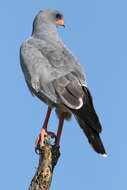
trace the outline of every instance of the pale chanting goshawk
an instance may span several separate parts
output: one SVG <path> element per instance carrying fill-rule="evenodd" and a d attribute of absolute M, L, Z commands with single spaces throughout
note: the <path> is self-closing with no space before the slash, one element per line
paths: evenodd
<path fill-rule="evenodd" d="M 48 109 L 46 117 L 39 136 L 36 143 L 42 145 L 44 140 L 44 136 L 47 134 L 51 135 L 53 133 L 47 131 L 47 128 L 50 115 L 52 109 L 55 108 L 59 121 L 55 144 L 59 146 L 64 120 L 70 119 L 71 115 L 74 115 L 79 125 L 82 129 L 89 141 L 95 151 L 105 156 L 107 155 L 104 148 L 103 144 L 99 135 L 102 129 L 99 119 L 94 108 L 92 98 L 89 90 L 87 86 L 86 79 L 84 72 L 78 60 L 72 52 L 65 46 L 58 33 L 57 28 L 59 26 L 64 26 L 63 15 L 58 11 L 50 9 L 46 9 L 39 12 L 35 18 L 33 24 L 33 29 L 31 37 L 22 43 L 20 50 L 20 59 L 22 70 L 24 74 L 27 85 L 32 94 L 37 96 L 37 97 L 48 105 Z"/>

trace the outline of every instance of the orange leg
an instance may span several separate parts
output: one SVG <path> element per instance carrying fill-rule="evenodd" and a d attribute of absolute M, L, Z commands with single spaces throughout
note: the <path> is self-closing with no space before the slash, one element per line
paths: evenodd
<path fill-rule="evenodd" d="M 43 143 L 44 142 L 44 138 L 47 134 L 46 130 L 47 132 L 47 129 L 49 120 L 51 113 L 52 110 L 49 106 L 48 108 L 45 120 L 41 130 L 40 137 L 41 135 L 41 142 Z"/>
<path fill-rule="evenodd" d="M 39 136 L 36 141 L 36 146 L 40 145 L 41 142 L 43 145 L 44 139 L 44 138 L 47 134 L 47 130 L 48 124 L 52 109 L 49 107 L 48 108 L 45 120 L 43 125 Z M 50 133 L 50 132 L 49 131 L 49 133 Z"/>
<path fill-rule="evenodd" d="M 58 129 L 57 134 L 56 140 L 55 144 L 58 146 L 59 146 L 62 132 L 63 127 L 64 123 L 64 117 L 65 116 L 61 115 L 59 121 Z"/>

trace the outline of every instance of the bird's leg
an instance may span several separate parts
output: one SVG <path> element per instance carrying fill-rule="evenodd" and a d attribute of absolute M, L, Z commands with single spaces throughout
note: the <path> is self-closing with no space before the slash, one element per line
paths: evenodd
<path fill-rule="evenodd" d="M 47 112 L 45 119 L 45 120 L 42 127 L 40 134 L 41 138 L 41 142 L 43 143 L 44 142 L 44 138 L 47 134 L 47 129 L 49 120 L 51 113 L 52 110 L 49 106 Z"/>
<path fill-rule="evenodd" d="M 55 145 L 59 146 L 62 132 L 63 127 L 64 123 L 64 116 L 65 115 L 61 114 L 59 120 L 58 130 L 57 133 Z"/>
<path fill-rule="evenodd" d="M 45 119 L 45 120 L 42 127 L 40 134 L 36 141 L 36 147 L 41 146 L 39 145 L 44 143 L 44 137 L 48 135 L 52 137 L 50 138 L 54 138 L 55 137 L 54 133 L 50 132 L 47 132 L 47 130 L 48 124 L 52 109 L 49 107 L 48 108 L 47 113 Z"/>

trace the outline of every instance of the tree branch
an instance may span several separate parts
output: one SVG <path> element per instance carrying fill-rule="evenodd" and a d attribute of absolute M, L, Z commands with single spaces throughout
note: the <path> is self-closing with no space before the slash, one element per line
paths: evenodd
<path fill-rule="evenodd" d="M 55 166 L 56 165 L 58 160 L 60 156 L 60 154 L 59 147 L 55 145 L 51 145 L 50 140 L 47 138 L 45 138 L 45 145 L 43 147 L 39 147 L 38 149 L 39 153 L 39 162 L 38 167 L 36 171 L 35 175 L 32 180 L 30 185 L 29 190 L 49 190 L 52 180 L 53 171 Z"/>

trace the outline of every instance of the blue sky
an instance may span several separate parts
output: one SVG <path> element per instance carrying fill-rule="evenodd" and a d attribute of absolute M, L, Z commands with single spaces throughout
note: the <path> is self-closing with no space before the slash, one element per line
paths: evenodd
<path fill-rule="evenodd" d="M 84 68 L 87 75 L 88 84 L 94 99 L 94 103 L 102 124 L 103 128 L 102 138 L 109 156 L 104 158 L 94 152 L 88 143 L 82 132 L 74 119 L 65 123 L 61 144 L 61 157 L 58 164 L 55 169 L 51 190 L 62 189 L 71 189 L 75 190 L 79 189 L 96 190 L 112 190 L 127 189 L 127 183 L 126 177 L 127 173 L 127 159 L 126 140 L 127 142 L 126 109 L 127 105 L 126 100 L 127 94 L 126 81 L 127 59 L 127 1 L 123 0 L 88 0 L 68 1 L 48 0 L 44 1 L 40 0 L 36 1 L 25 0 L 19 1 L 14 0 L 10 1 L 5 0 L 1 2 L 0 11 L 0 26 L 1 70 L 0 78 L 2 88 L 0 93 L 1 105 L 0 113 L 1 117 L 0 150 L 1 149 L 0 163 L 1 189 L 8 189 L 19 190 L 28 189 L 29 184 L 34 173 L 38 162 L 38 157 L 34 152 L 34 145 L 36 137 L 39 133 L 45 114 L 47 106 L 40 102 L 37 98 L 33 98 L 26 87 L 19 63 L 19 49 L 20 45 L 26 38 L 30 36 L 32 28 L 32 23 L 35 15 L 40 9 L 51 8 L 60 10 L 64 15 L 67 28 L 59 30 L 66 45 L 76 54 Z M 50 130 L 56 131 L 57 125 L 57 120 L 54 112 L 50 122 Z"/>

